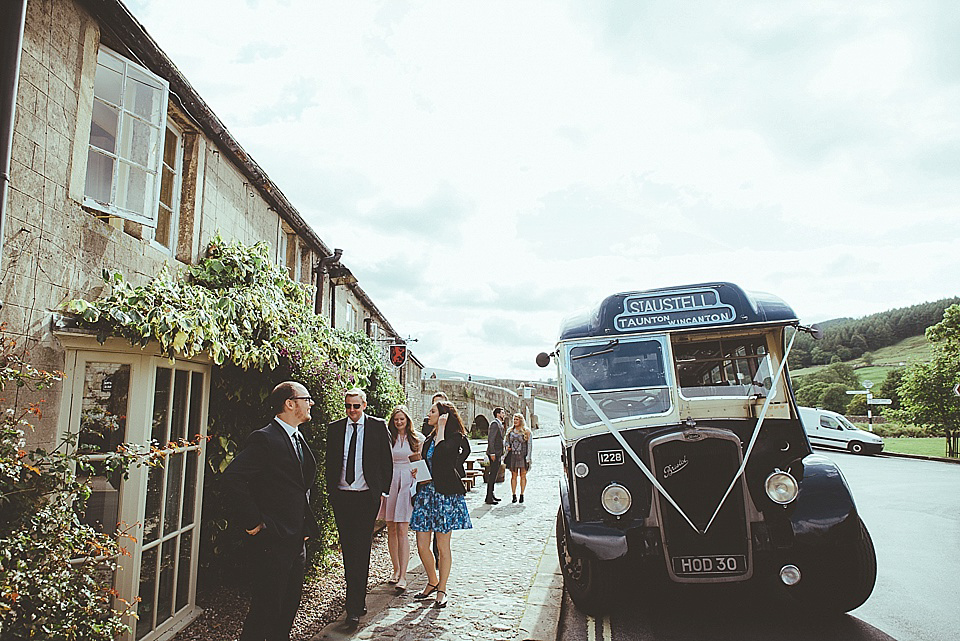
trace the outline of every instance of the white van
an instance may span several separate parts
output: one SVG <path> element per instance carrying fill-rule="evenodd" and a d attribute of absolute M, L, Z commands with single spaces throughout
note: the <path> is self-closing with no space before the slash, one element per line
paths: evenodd
<path fill-rule="evenodd" d="M 882 438 L 874 434 L 859 429 L 842 415 L 828 410 L 803 407 L 798 407 L 801 419 L 811 444 L 815 446 L 829 447 L 845 449 L 857 454 L 863 453 L 872 454 L 881 452 L 883 448 L 883 442 Z"/>

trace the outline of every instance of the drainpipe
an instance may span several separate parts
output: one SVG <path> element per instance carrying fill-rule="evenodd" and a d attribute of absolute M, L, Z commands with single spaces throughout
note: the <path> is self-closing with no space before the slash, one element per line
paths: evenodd
<path fill-rule="evenodd" d="M 4 236 L 4 224 L 10 176 L 15 112 L 21 52 L 25 23 L 27 0 L 2 0 L 0 4 L 0 264 L 2 264 L 2 255 Z"/>

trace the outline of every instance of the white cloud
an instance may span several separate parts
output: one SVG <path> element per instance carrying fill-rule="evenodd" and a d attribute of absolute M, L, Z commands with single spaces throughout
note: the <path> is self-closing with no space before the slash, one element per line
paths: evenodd
<path fill-rule="evenodd" d="M 957 294 L 960 263 L 954 246 L 960 233 L 960 75 L 957 4 L 946 0 L 863 3 L 678 2 L 443 2 L 439 0 L 368 2 L 134 0 L 132 10 L 243 144 L 330 245 L 345 249 L 344 260 L 399 332 L 419 338 L 412 349 L 426 365 L 489 375 L 541 377 L 532 357 L 553 342 L 562 315 L 615 291 L 716 280 L 779 294 L 810 320 L 862 315 Z"/>

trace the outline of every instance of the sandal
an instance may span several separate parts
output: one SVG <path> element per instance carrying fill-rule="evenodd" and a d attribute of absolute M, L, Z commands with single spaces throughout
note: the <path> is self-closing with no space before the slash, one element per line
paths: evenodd
<path fill-rule="evenodd" d="M 438 590 L 437 592 L 438 596 L 436 599 L 433 608 L 445 608 L 447 605 L 447 596 L 446 592 Z M 443 595 L 442 600 L 439 595 Z"/>
<path fill-rule="evenodd" d="M 414 595 L 414 599 L 421 600 L 425 599 L 435 592 L 437 591 L 438 585 L 433 585 L 428 583 L 423 592 Z"/>
<path fill-rule="evenodd" d="M 402 593 L 406 590 L 407 584 L 405 579 L 399 579 L 395 585 L 395 589 L 398 593 Z"/>

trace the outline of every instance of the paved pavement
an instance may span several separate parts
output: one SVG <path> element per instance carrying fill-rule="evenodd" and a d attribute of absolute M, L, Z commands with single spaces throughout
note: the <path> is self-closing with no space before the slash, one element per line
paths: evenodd
<path fill-rule="evenodd" d="M 504 501 L 495 507 L 484 504 L 485 486 L 479 485 L 466 495 L 474 529 L 454 532 L 452 536 L 453 563 L 448 592 L 448 606 L 443 609 L 432 608 L 432 599 L 422 602 L 413 599 L 413 595 L 422 589 L 426 580 L 413 543 L 407 593 L 398 596 L 392 585 L 382 584 L 371 588 L 367 599 L 368 613 L 357 630 L 346 629 L 341 618 L 314 636 L 312 641 L 330 641 L 389 638 L 398 640 L 555 641 L 560 614 L 562 581 L 557 560 L 554 528 L 558 501 L 558 484 L 561 471 L 559 438 L 548 434 L 557 434 L 548 406 L 546 423 L 542 417 L 538 433 L 545 436 L 536 439 L 524 503 L 511 504 L 509 472 L 504 483 L 497 484 L 497 496 Z M 484 449 L 472 443 L 475 453 Z"/>

